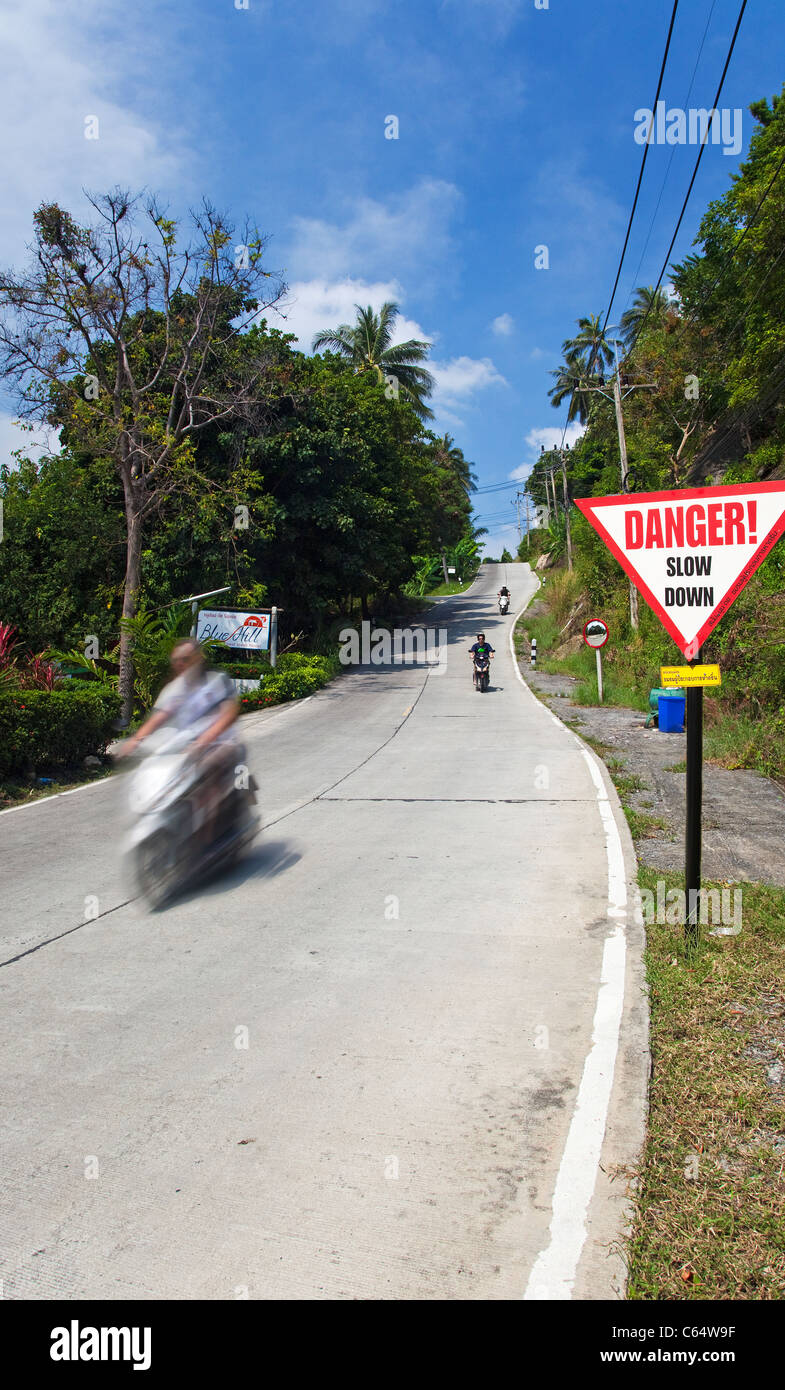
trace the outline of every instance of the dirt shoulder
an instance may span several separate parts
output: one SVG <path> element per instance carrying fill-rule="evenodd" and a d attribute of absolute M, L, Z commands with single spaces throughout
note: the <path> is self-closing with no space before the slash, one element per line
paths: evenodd
<path fill-rule="evenodd" d="M 571 695 L 578 682 L 571 677 L 530 670 L 521 662 L 524 678 L 557 715 L 594 746 L 607 763 L 609 757 L 615 782 L 622 782 L 623 800 L 635 813 L 630 819 L 640 864 L 663 870 L 683 870 L 685 806 L 685 761 L 686 736 L 645 728 L 645 713 L 627 708 L 573 705 Z M 705 877 L 730 882 L 764 882 L 785 888 L 785 795 L 777 784 L 751 770 L 730 771 L 705 762 L 703 794 L 703 870 Z"/>

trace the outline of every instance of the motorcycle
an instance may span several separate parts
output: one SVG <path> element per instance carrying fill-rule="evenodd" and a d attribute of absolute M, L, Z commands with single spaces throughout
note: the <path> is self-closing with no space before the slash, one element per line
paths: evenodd
<path fill-rule="evenodd" d="M 477 653 L 473 658 L 473 675 L 475 687 L 479 691 L 483 692 L 488 689 L 489 679 L 490 657 Z"/>
<path fill-rule="evenodd" d="M 147 737 L 135 757 L 128 792 L 128 804 L 135 821 L 124 843 L 124 857 L 127 876 L 152 909 L 158 909 L 211 870 L 231 865 L 259 831 L 259 821 L 253 809 L 256 801 L 256 781 L 243 765 L 244 750 L 238 745 L 238 765 L 244 767 L 243 785 L 238 786 L 236 777 L 220 793 L 209 844 L 205 844 L 202 833 L 205 793 L 214 798 L 216 791 L 205 787 L 206 777 L 216 777 L 215 771 L 206 773 L 201 759 L 192 753 L 193 731 L 179 731 L 173 735 L 160 730 Z"/>
<path fill-rule="evenodd" d="M 509 607 L 510 599 L 508 595 L 500 595 L 498 601 L 499 611 L 502 616 L 507 613 Z"/>

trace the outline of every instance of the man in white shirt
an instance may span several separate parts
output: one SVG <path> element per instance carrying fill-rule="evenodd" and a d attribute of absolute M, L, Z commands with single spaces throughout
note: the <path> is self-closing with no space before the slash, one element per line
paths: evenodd
<path fill-rule="evenodd" d="M 192 637 L 179 642 L 171 654 L 173 678 L 161 691 L 150 714 L 134 735 L 128 738 L 117 752 L 121 757 L 133 752 L 145 738 L 168 722 L 179 731 L 191 730 L 194 735 L 192 750 L 203 757 L 206 793 L 202 808 L 204 819 L 202 834 L 205 842 L 209 843 L 219 798 L 217 794 L 210 795 L 211 787 L 217 793 L 221 782 L 233 772 L 241 752 L 240 746 L 229 731 L 238 717 L 239 707 L 231 680 L 222 673 L 208 671 L 200 644 Z"/>

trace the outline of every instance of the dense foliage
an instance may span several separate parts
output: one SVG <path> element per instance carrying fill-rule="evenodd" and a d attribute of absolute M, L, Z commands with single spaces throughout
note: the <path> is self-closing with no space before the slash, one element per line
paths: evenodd
<path fill-rule="evenodd" d="M 269 428 L 256 432 L 241 418 L 206 429 L 194 446 L 192 463 L 144 522 L 138 614 L 127 621 L 137 648 L 137 683 L 146 684 L 145 653 L 150 620 L 191 593 L 231 586 L 218 602 L 229 607 L 278 605 L 282 634 L 316 638 L 356 601 L 365 616 L 393 603 L 418 572 L 416 556 L 445 554 L 451 561 L 476 550 L 469 527 L 471 476 L 460 449 L 426 429 L 410 405 L 387 396 L 375 373 L 358 373 L 336 357 L 308 357 L 294 350 L 286 338 L 262 325 L 236 337 L 232 352 L 269 362 L 265 386 Z M 111 467 L 72 438 L 66 424 L 62 455 L 0 470 L 0 490 L 5 506 L 5 538 L 0 551 L 0 613 L 35 647 L 79 648 L 96 635 L 102 657 L 118 641 L 125 579 L 122 489 Z"/>
<path fill-rule="evenodd" d="M 89 688 L 66 688 L 49 691 L 38 689 L 0 692 L 0 776 L 79 764 L 88 754 L 101 754 L 116 735 L 113 726 L 120 712 L 120 699 L 115 691 L 105 686 L 96 685 Z"/>
<path fill-rule="evenodd" d="M 785 478 L 785 98 L 751 106 L 757 123 L 748 154 L 725 195 L 709 205 L 700 225 L 695 252 L 670 270 L 674 294 L 640 288 L 615 333 L 592 315 L 578 320 L 578 333 L 563 344 L 564 361 L 554 374 L 553 404 L 570 403 L 571 418 L 585 421 L 585 433 L 570 449 L 543 451 L 526 485 L 542 519 L 535 550 L 549 550 L 554 561 L 568 558 L 562 468 L 564 462 L 569 499 L 621 493 L 620 451 L 613 402 L 613 377 L 617 352 L 629 466 L 628 490 L 641 491 Z M 785 546 L 776 546 L 704 647 L 704 659 L 722 664 L 724 685 L 717 700 L 707 699 L 709 722 L 721 708 L 766 721 L 767 737 L 781 744 L 785 709 Z M 641 603 L 639 629 L 631 628 L 626 576 L 574 506 L 569 507 L 570 534 L 577 591 L 611 622 L 612 637 L 605 660 L 624 666 L 627 680 L 646 684 L 660 663 L 682 659 L 659 623 Z M 527 559 L 525 540 L 518 554 Z"/>

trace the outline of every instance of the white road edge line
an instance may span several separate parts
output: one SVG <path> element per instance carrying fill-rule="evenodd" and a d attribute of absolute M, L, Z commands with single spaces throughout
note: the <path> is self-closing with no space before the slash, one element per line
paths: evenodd
<path fill-rule="evenodd" d="M 588 1212 L 596 1183 L 614 1079 L 624 1001 L 628 899 L 624 856 L 620 835 L 599 763 L 578 737 L 534 694 L 521 675 L 514 647 L 514 628 L 528 604 L 517 613 L 510 629 L 509 642 L 515 673 L 526 691 L 576 743 L 587 764 L 596 791 L 598 808 L 605 834 L 608 869 L 608 915 L 611 925 L 604 944 L 599 987 L 591 1040 L 554 1189 L 549 1244 L 535 1259 L 523 1297 L 524 1301 L 571 1299 L 581 1253 L 586 1241 Z"/>

